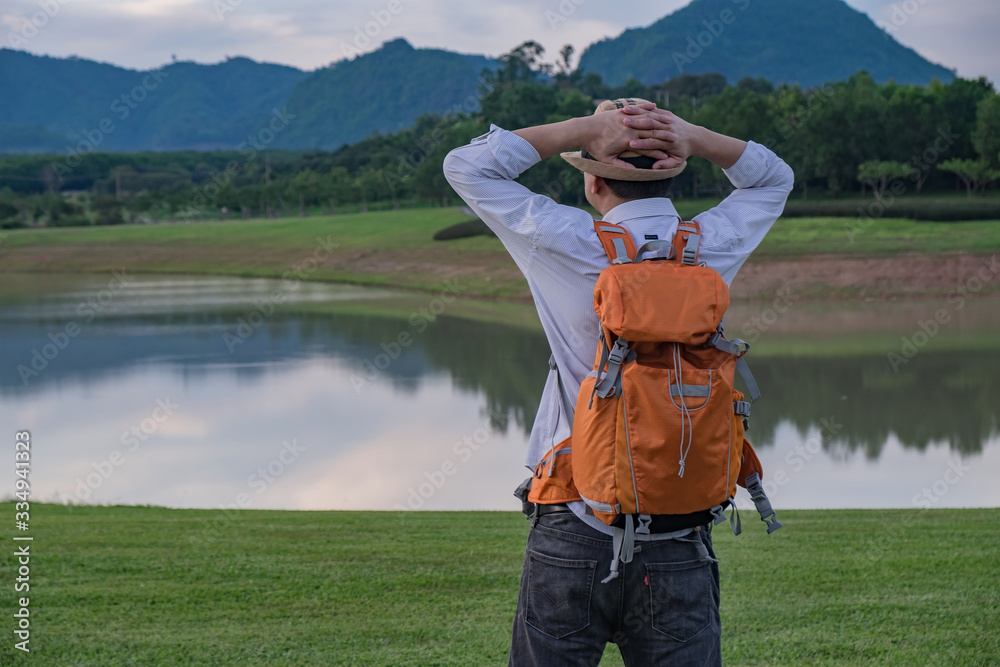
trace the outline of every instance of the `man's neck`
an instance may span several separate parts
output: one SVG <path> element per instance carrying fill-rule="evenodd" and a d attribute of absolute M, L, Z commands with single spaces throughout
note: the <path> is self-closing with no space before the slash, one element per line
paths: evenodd
<path fill-rule="evenodd" d="M 606 217 L 608 213 L 619 206 L 632 202 L 639 201 L 643 201 L 647 199 L 669 199 L 669 197 L 648 197 L 650 198 L 628 199 L 628 200 L 616 198 L 614 202 L 601 202 L 603 208 L 598 210 L 602 218 Z"/>

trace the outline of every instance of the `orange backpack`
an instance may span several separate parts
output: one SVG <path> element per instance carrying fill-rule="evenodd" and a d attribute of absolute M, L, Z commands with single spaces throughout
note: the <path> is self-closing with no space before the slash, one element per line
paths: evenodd
<path fill-rule="evenodd" d="M 727 285 L 717 271 L 699 264 L 700 228 L 697 222 L 681 222 L 672 242 L 654 239 L 637 250 L 629 232 L 618 225 L 595 221 L 595 228 L 612 264 L 601 272 L 594 291 L 594 307 L 602 326 L 593 371 L 583 380 L 574 408 L 563 391 L 563 397 L 573 421 L 572 437 L 556 445 L 536 467 L 528 501 L 543 504 L 583 500 L 593 514 L 613 528 L 615 556 L 607 582 L 618 575 L 618 562 L 630 562 L 636 534 L 648 534 L 652 518 L 661 515 L 701 515 L 718 523 L 724 520 L 722 510 L 733 501 L 738 483 L 748 489 L 770 533 L 781 527 L 761 486 L 762 464 L 745 436 L 751 404 L 733 387 L 737 370 L 745 380 L 753 402 L 760 394 L 743 358 L 750 345 L 740 340 L 727 341 L 721 326 L 730 299 Z M 644 259 L 645 254 L 667 249 L 668 258 Z M 732 523 L 735 534 L 741 532 L 738 522 Z"/>

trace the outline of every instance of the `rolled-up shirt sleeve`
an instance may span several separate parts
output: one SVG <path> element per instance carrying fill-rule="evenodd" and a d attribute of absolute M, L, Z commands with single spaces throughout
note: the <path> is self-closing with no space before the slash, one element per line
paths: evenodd
<path fill-rule="evenodd" d="M 748 142 L 747 148 L 737 162 L 724 172 L 736 189 L 719 205 L 695 217 L 702 227 L 702 259 L 717 269 L 729 284 L 750 253 L 760 244 L 783 210 L 794 183 L 794 176 L 790 167 L 768 148 L 754 142 Z"/>
<path fill-rule="evenodd" d="M 552 224 L 561 217 L 574 213 L 588 217 L 583 212 L 560 205 L 547 196 L 536 194 L 513 180 L 526 170 L 540 161 L 540 156 L 527 140 L 491 124 L 490 132 L 475 139 L 467 145 L 452 150 L 446 157 L 443 164 L 444 175 L 454 190 L 485 223 L 495 232 L 524 274 L 529 275 L 534 249 L 537 245 L 542 224 Z"/>

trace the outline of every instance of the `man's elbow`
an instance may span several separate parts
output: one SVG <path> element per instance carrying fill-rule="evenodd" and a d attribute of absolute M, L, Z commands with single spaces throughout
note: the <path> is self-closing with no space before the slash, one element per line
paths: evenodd
<path fill-rule="evenodd" d="M 453 185 L 462 172 L 460 166 L 462 161 L 458 154 L 459 149 L 456 148 L 449 152 L 445 157 L 442 164 L 442 169 L 445 177 L 448 182 Z"/>
<path fill-rule="evenodd" d="M 790 194 L 794 187 L 794 173 L 791 167 L 786 162 L 782 161 L 781 164 L 780 181 L 783 189 Z"/>

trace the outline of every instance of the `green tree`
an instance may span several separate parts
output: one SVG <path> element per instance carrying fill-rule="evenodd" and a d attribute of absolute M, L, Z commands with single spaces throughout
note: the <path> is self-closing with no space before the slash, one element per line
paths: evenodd
<path fill-rule="evenodd" d="M 329 215 L 335 215 L 338 204 L 346 203 L 349 199 L 349 194 L 352 187 L 352 180 L 346 168 L 342 166 L 337 166 L 332 168 L 328 174 L 323 178 L 324 191 L 329 205 L 328 212 Z"/>
<path fill-rule="evenodd" d="M 972 137 L 975 148 L 981 159 L 986 161 L 991 168 L 1000 167 L 1000 125 L 1000 94 L 989 94 L 982 99 L 978 106 L 976 124 Z"/>
<path fill-rule="evenodd" d="M 973 193 L 985 188 L 988 183 L 1000 179 L 1000 170 L 991 168 L 985 160 L 959 159 L 955 158 L 941 163 L 938 169 L 956 174 L 966 185 L 968 198 L 972 197 Z"/>
<path fill-rule="evenodd" d="M 321 180 L 319 175 L 311 169 L 307 168 L 296 174 L 290 179 L 286 188 L 286 192 L 289 196 L 298 200 L 299 212 L 300 217 L 305 217 L 305 206 L 307 202 L 313 204 L 319 199 L 321 192 Z"/>
<path fill-rule="evenodd" d="M 873 160 L 862 163 L 858 169 L 858 180 L 870 186 L 877 202 L 881 202 L 885 191 L 892 181 L 912 176 L 916 169 L 910 165 L 893 161 L 883 161 Z"/>

